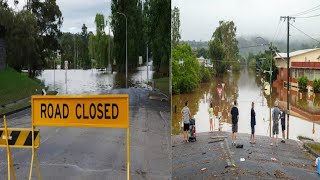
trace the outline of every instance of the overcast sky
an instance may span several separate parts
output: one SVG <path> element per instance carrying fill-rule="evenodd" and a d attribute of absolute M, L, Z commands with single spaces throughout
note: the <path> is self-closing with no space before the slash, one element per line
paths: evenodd
<path fill-rule="evenodd" d="M 261 36 L 273 39 L 274 36 L 279 23 L 280 16 L 293 15 L 312 8 L 320 4 L 320 0 L 172 0 L 172 8 L 175 6 L 179 7 L 180 13 L 181 26 L 180 28 L 182 40 L 199 40 L 206 41 L 210 39 L 220 20 L 230 21 L 233 20 L 237 27 L 237 36 Z M 291 23 L 314 38 L 320 39 L 320 16 L 312 18 L 300 18 Z M 286 23 L 281 22 L 279 28 L 280 29 L 275 39 L 276 40 L 285 40 L 286 30 Z M 305 38 L 305 36 L 295 29 L 291 28 L 290 34 L 294 38 Z M 320 5 L 317 10 L 302 16 L 307 16 L 320 14 Z"/>
<path fill-rule="evenodd" d="M 110 16 L 111 14 L 111 0 L 57 0 L 57 4 L 58 4 L 62 13 L 62 15 L 64 19 L 62 27 L 62 31 L 65 32 L 81 32 L 81 28 L 84 23 L 88 27 L 88 31 L 92 31 L 95 32 L 95 26 L 94 21 L 96 13 L 101 13 L 106 17 Z M 16 8 L 20 11 L 25 4 L 27 0 L 19 0 L 19 4 Z M 12 8 L 13 6 L 13 0 L 8 0 L 9 4 Z M 105 29 L 108 30 L 108 28 Z"/>

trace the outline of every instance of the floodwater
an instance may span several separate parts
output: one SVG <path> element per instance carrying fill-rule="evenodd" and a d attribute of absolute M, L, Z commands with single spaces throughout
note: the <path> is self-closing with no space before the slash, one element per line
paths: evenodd
<path fill-rule="evenodd" d="M 208 110 L 210 103 L 219 110 L 217 115 L 221 115 L 221 122 L 217 118 L 214 122 L 214 127 L 216 131 L 231 131 L 231 119 L 229 113 L 232 107 L 233 100 L 238 100 L 239 116 L 238 133 L 251 133 L 250 121 L 251 115 L 251 102 L 255 102 L 256 122 L 255 130 L 257 135 L 270 136 L 269 107 L 273 108 L 274 102 L 278 99 L 281 109 L 286 108 L 286 91 L 284 87 L 280 85 L 273 87 L 271 95 L 271 103 L 268 95 L 264 93 L 263 83 L 261 81 L 261 77 L 258 77 L 254 71 L 244 69 L 239 73 L 228 73 L 221 77 L 215 77 L 213 81 L 209 83 L 202 83 L 199 88 L 192 93 L 176 95 L 172 95 L 172 134 L 178 134 L 182 133 L 180 126 L 181 118 L 181 111 L 185 101 L 189 101 L 189 107 L 192 114 L 196 120 L 196 128 L 197 132 L 209 132 L 209 119 Z M 320 95 L 301 94 L 290 92 L 291 103 L 291 114 L 289 120 L 289 139 L 297 139 L 297 136 L 308 136 L 320 142 Z M 281 132 L 281 127 L 278 128 Z M 282 136 L 280 131 L 279 136 Z"/>
<path fill-rule="evenodd" d="M 83 70 L 79 69 L 61 70 L 51 70 L 44 70 L 37 78 L 44 82 L 45 86 L 49 86 L 49 90 L 54 90 L 58 91 L 58 94 L 97 94 L 105 92 L 112 89 L 119 88 L 125 88 L 125 74 L 115 72 L 111 74 L 95 69 Z M 147 81 L 147 66 L 142 66 L 137 68 L 137 71 L 133 73 L 128 73 L 128 87 L 132 87 L 139 83 Z M 151 66 L 149 66 L 149 80 L 153 78 L 154 71 L 151 71 Z"/>

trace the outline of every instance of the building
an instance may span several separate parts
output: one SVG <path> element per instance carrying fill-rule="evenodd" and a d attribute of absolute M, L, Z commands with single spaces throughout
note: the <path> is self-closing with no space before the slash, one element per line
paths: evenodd
<path fill-rule="evenodd" d="M 6 56 L 5 41 L 4 39 L 5 35 L 5 30 L 4 26 L 1 26 L 0 24 L 0 70 L 4 69 L 6 66 Z"/>
<path fill-rule="evenodd" d="M 290 59 L 290 84 L 294 89 L 298 88 L 298 83 L 297 81 L 298 77 L 302 76 L 306 76 L 309 80 L 307 89 L 312 90 L 312 84 L 315 79 L 320 79 L 320 48 L 316 48 L 314 49 L 310 49 L 300 50 L 292 52 L 289 53 Z M 279 53 L 274 57 L 276 66 L 278 67 L 279 72 L 277 77 L 277 81 L 274 83 L 279 83 L 279 85 L 286 85 L 287 81 L 287 54 L 285 53 Z"/>
<path fill-rule="evenodd" d="M 197 59 L 197 60 L 200 66 L 201 65 L 205 65 L 206 59 L 202 56 L 198 58 Z"/>

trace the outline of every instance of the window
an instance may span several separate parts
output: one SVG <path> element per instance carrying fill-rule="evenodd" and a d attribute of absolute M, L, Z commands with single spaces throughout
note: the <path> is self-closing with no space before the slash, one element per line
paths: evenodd
<path fill-rule="evenodd" d="M 313 70 L 315 71 L 314 74 L 315 72 L 315 77 L 316 79 L 320 79 L 320 70 Z"/>

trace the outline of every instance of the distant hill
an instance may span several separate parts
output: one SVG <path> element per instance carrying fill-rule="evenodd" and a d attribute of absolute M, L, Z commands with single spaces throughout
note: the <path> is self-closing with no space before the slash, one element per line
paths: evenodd
<path fill-rule="evenodd" d="M 245 37 L 241 36 L 237 38 L 238 42 L 239 52 L 242 57 L 248 57 L 249 53 L 256 54 L 261 53 L 259 52 L 264 52 L 268 47 L 264 46 L 258 47 L 254 47 L 248 48 L 248 47 L 256 45 L 266 43 L 260 39 L 256 39 L 256 37 Z M 297 38 L 291 38 L 290 43 L 290 51 L 294 51 L 302 49 L 308 49 L 318 47 L 320 47 L 315 41 L 309 39 Z M 203 48 L 208 49 L 208 41 L 201 41 L 190 40 L 186 41 L 180 41 L 180 43 L 185 43 L 189 44 L 192 48 L 193 49 L 199 49 Z M 273 45 L 277 47 L 280 52 L 286 52 L 287 45 L 286 40 L 281 40 L 283 41 L 277 41 L 273 42 Z M 263 38 L 267 40 L 269 44 L 269 42 L 268 38 Z"/>

